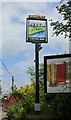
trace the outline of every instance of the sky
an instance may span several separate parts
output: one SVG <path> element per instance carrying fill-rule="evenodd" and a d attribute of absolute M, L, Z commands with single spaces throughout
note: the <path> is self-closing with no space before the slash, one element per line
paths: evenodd
<path fill-rule="evenodd" d="M 46 18 L 48 22 L 48 43 L 42 43 L 42 50 L 38 53 L 40 54 L 40 58 L 39 62 L 42 63 L 44 63 L 44 57 L 45 55 L 60 54 L 67 52 L 69 52 L 69 41 L 68 39 L 64 39 L 64 36 L 59 35 L 58 37 L 54 36 L 53 38 L 52 35 L 52 28 L 50 25 L 50 21 L 48 20 L 52 19 L 55 21 L 57 20 L 62 21 L 62 19 L 61 15 L 59 15 L 56 9 L 56 5 L 60 5 L 59 0 L 45 0 L 44 2 L 39 0 L 34 1 L 30 0 L 28 3 L 28 0 L 26 2 L 22 0 L 2 0 L 4 1 L 0 1 L 0 39 L 0 57 L 7 68 L 11 75 L 8 74 L 3 65 L 0 62 L 0 78 L 2 81 L 2 90 L 5 92 L 10 90 L 11 86 L 11 76 L 12 74 L 14 76 L 15 80 L 15 84 L 18 88 L 22 86 L 24 86 L 31 83 L 30 78 L 30 77 L 26 72 L 29 67 L 34 66 L 35 66 L 34 59 L 35 61 L 35 45 L 31 43 L 26 43 L 26 19 L 28 16 L 29 15 L 37 14 L 44 15 Z"/>

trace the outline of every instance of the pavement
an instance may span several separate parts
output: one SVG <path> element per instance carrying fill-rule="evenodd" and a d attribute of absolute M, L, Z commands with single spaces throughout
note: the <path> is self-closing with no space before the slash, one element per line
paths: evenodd
<path fill-rule="evenodd" d="M 2 111 L 2 107 L 0 107 L 0 120 L 4 120 L 5 116 L 6 116 L 6 112 L 4 112 Z"/>
<path fill-rule="evenodd" d="M 0 111 L 0 120 L 2 119 L 2 111 Z"/>

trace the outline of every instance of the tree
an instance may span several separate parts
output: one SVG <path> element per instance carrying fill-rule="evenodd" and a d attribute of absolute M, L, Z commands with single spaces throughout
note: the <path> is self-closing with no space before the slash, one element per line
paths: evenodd
<path fill-rule="evenodd" d="M 43 79 L 44 77 L 44 65 L 45 64 L 41 63 L 39 69 L 39 79 Z"/>
<path fill-rule="evenodd" d="M 62 36 L 64 32 L 65 33 L 64 37 L 67 38 L 65 37 L 69 37 L 70 42 L 71 40 L 71 0 L 66 0 L 68 1 L 59 7 L 58 6 L 56 7 L 59 14 L 61 14 L 63 18 L 63 22 L 58 22 L 60 21 L 53 22 L 52 18 L 51 21 L 52 21 L 50 25 L 53 26 L 53 36 L 55 34 L 57 37 L 60 33 Z"/>
<path fill-rule="evenodd" d="M 28 74 L 30 74 L 31 80 L 32 82 L 35 78 L 35 71 L 33 66 L 31 67 L 29 67 L 27 71 Z"/>
<path fill-rule="evenodd" d="M 31 67 L 29 67 L 27 71 L 28 74 L 30 74 L 31 80 L 32 81 L 36 80 L 35 79 L 35 70 L 33 66 Z M 43 79 L 44 75 L 44 65 L 41 63 L 39 66 L 39 79 Z"/>

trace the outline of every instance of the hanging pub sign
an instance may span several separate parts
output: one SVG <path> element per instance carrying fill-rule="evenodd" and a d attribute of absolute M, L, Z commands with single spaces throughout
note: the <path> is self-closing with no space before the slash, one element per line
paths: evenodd
<path fill-rule="evenodd" d="M 44 59 L 44 79 L 45 87 L 44 85 L 45 91 L 45 93 L 67 93 L 71 92 L 71 54 L 61 54 L 63 55 L 59 55 L 45 56 Z"/>
<path fill-rule="evenodd" d="M 48 38 L 47 35 L 48 37 L 47 30 L 47 19 L 45 19 L 45 16 L 41 16 L 37 14 L 35 15 L 29 15 L 26 21 L 26 42 L 30 42 L 35 43 L 37 42 L 42 43 L 47 43 L 48 42 Z"/>

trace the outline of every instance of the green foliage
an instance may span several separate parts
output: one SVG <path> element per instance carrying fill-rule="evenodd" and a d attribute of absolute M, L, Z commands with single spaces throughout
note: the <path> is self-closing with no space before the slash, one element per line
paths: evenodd
<path fill-rule="evenodd" d="M 25 107 L 26 113 L 31 112 L 32 112 L 34 108 L 35 96 L 35 84 L 33 82 L 31 85 L 27 85 L 24 87 L 19 88 L 17 92 L 19 93 L 17 94 L 21 94 L 18 96 L 22 96 L 20 98 L 21 103 L 23 107 L 24 109 Z"/>
<path fill-rule="evenodd" d="M 7 115 L 10 120 L 13 119 L 15 120 L 16 119 L 22 120 L 20 119 L 23 118 L 26 116 L 26 111 L 23 107 L 21 101 L 17 102 L 14 102 L 11 104 L 10 105 L 7 112 Z"/>
<path fill-rule="evenodd" d="M 42 62 L 39 67 L 39 79 L 43 79 L 44 77 L 44 64 Z"/>
<path fill-rule="evenodd" d="M 57 95 L 53 103 L 52 107 L 54 116 L 58 116 L 59 119 L 59 117 L 64 118 L 69 118 L 71 115 L 71 103 L 70 98 L 71 100 L 71 94 L 67 95 L 68 94 L 60 95 L 62 94 L 58 95 Z M 54 112 L 55 111 L 57 112 Z"/>
<path fill-rule="evenodd" d="M 21 105 L 19 101 L 19 104 L 14 102 L 14 103 L 11 104 L 8 109 L 7 113 L 8 117 L 13 118 L 18 118 L 19 110 L 22 106 Z"/>
<path fill-rule="evenodd" d="M 63 22 L 56 21 L 56 22 L 51 22 L 51 24 L 50 25 L 53 26 L 53 30 L 54 32 L 53 32 L 53 35 L 56 34 L 57 37 L 60 34 L 63 35 L 63 33 L 65 33 L 65 39 L 67 37 L 71 38 L 71 22 L 70 21 L 71 21 L 71 1 L 69 1 L 67 0 L 67 3 L 62 5 L 59 8 L 58 6 L 56 7 L 59 14 L 61 14 L 63 18 Z M 64 21 L 65 21 L 65 22 Z M 63 23 L 64 22 L 64 23 Z M 70 33 L 70 34 L 69 34 Z"/>
<path fill-rule="evenodd" d="M 39 66 L 39 91 L 40 97 L 41 107 L 44 100 L 45 96 L 44 98 L 44 80 L 43 82 L 44 74 L 44 64 L 42 62 Z M 32 79 L 33 80 L 34 80 L 33 78 L 35 78 L 35 75 L 34 67 L 30 67 L 27 71 L 28 75 L 29 73 Z M 33 84 L 34 87 L 34 91 L 35 89 L 35 82 L 33 81 L 32 86 Z M 34 96 L 33 96 L 35 100 L 35 91 L 34 93 Z M 29 99 L 30 99 L 30 98 L 29 97 Z M 33 76 L 34 76 L 34 77 L 33 77 Z"/>
<path fill-rule="evenodd" d="M 35 85 L 34 81 L 31 85 L 27 85 L 24 87 L 19 88 L 17 91 L 13 92 L 11 96 L 18 97 L 19 98 L 18 101 L 10 103 L 10 104 L 7 111 L 8 118 L 13 119 L 20 119 L 25 117 L 27 113 L 28 115 L 30 112 L 30 114 L 34 112 L 34 108 L 35 98 Z M 44 89 L 43 85 L 44 87 L 43 80 L 40 80 L 39 85 L 40 83 L 40 98 L 41 106 L 42 106 L 44 99 L 44 92 L 43 89 Z"/>
<path fill-rule="evenodd" d="M 34 107 L 35 97 L 33 94 L 31 95 L 27 93 L 25 96 L 24 95 L 22 101 L 21 99 L 23 107 L 26 109 L 27 114 L 31 112 L 33 112 Z"/>
<path fill-rule="evenodd" d="M 56 97 L 49 96 L 49 94 L 47 94 L 47 101 L 45 101 L 44 90 L 44 84 L 43 80 L 40 80 L 39 84 L 40 86 L 40 97 L 41 109 L 41 113 L 42 115 L 47 117 L 48 118 L 70 118 L 71 116 L 71 94 L 57 94 Z M 34 110 L 35 96 L 35 83 L 30 84 L 32 85 L 26 85 L 28 86 L 19 88 L 17 92 L 18 92 L 19 95 L 23 97 L 20 97 L 19 101 L 15 102 L 12 102 L 8 108 L 7 115 L 8 113 L 8 118 L 11 120 L 19 119 L 20 120 L 26 116 L 26 114 L 30 114 L 30 115 L 34 114 Z M 17 94 L 17 93 L 16 92 L 15 97 Z"/>
<path fill-rule="evenodd" d="M 48 118 L 71 118 L 71 94 L 57 94 L 55 98 L 50 101 L 48 101 L 48 94 L 47 97 L 47 102 L 43 104 L 42 110 L 42 114 L 45 114 Z M 43 112 L 44 110 L 44 113 Z"/>
<path fill-rule="evenodd" d="M 20 110 L 20 119 L 25 118 L 26 114 L 26 112 L 25 108 L 22 107 Z"/>
<path fill-rule="evenodd" d="M 40 99 L 41 107 L 41 113 L 42 115 L 47 117 L 48 118 L 70 118 L 71 116 L 71 94 L 58 94 L 54 97 L 51 93 L 51 95 L 50 97 L 48 93 L 47 96 L 47 101 L 45 101 L 44 88 L 44 83 L 43 79 L 41 79 L 42 77 L 40 77 L 39 84 Z M 8 108 L 7 115 L 8 113 L 8 118 L 10 118 L 10 120 L 14 120 L 16 119 L 21 120 L 21 119 L 26 117 L 26 114 L 30 114 L 30 115 L 34 114 L 34 110 L 35 96 L 35 83 L 33 80 L 32 84 L 28 85 L 27 85 L 24 87 L 22 87 L 18 89 L 12 93 L 12 96 L 20 98 L 17 100 L 19 101 L 13 102 L 12 102 Z M 40 72 L 41 76 L 43 75 L 43 63 L 40 68 Z M 34 68 L 32 71 L 33 73 Z M 32 78 L 32 73 L 31 76 Z"/>
<path fill-rule="evenodd" d="M 34 81 L 35 79 L 35 70 L 33 66 L 31 67 L 29 67 L 27 71 L 27 72 L 30 76 L 31 77 L 31 81 Z M 42 79 L 43 79 L 44 75 L 44 64 L 42 62 L 39 66 L 39 78 Z"/>
<path fill-rule="evenodd" d="M 28 74 L 30 74 L 31 80 L 32 82 L 35 78 L 35 71 L 33 66 L 31 67 L 29 67 L 27 71 Z"/>

